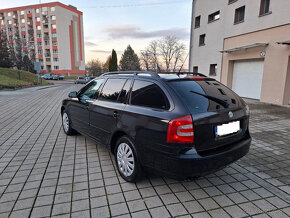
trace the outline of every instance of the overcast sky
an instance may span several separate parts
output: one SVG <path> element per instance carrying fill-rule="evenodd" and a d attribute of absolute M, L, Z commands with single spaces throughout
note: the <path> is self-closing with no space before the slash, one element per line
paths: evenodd
<path fill-rule="evenodd" d="M 192 0 L 63 0 L 62 3 L 76 6 L 79 10 L 83 12 L 84 20 L 85 51 L 86 57 L 86 61 L 97 58 L 104 61 L 113 48 L 118 52 L 118 59 L 129 43 L 137 53 L 144 49 L 151 40 L 157 39 L 169 35 L 174 35 L 184 42 L 189 49 L 189 40 L 191 17 L 191 4 Z M 33 4 L 38 4 L 40 0 L 0 0 L 0 9 Z M 50 0 L 41 0 L 42 3 L 55 2 Z"/>

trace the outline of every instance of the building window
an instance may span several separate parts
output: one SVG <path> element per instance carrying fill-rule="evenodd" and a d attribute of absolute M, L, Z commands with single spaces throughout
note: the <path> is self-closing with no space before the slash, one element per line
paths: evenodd
<path fill-rule="evenodd" d="M 195 28 L 199 28 L 200 27 L 201 17 L 202 16 L 199 16 L 195 18 Z"/>
<path fill-rule="evenodd" d="M 42 46 L 42 42 L 38 42 L 37 44 L 38 46 Z"/>
<path fill-rule="evenodd" d="M 54 12 L 55 11 L 55 7 L 51 7 L 51 12 Z"/>
<path fill-rule="evenodd" d="M 217 64 L 212 64 L 211 63 L 210 68 L 209 76 L 216 76 L 217 74 Z"/>
<path fill-rule="evenodd" d="M 198 73 L 198 66 L 194 66 L 193 69 L 193 73 Z"/>
<path fill-rule="evenodd" d="M 51 27 L 51 29 L 56 29 L 56 24 L 52 24 Z"/>
<path fill-rule="evenodd" d="M 210 23 L 219 19 L 220 19 L 220 11 L 216 11 L 218 12 L 213 13 L 208 16 L 208 23 Z"/>
<path fill-rule="evenodd" d="M 12 28 L 8 28 L 8 32 L 12 32 Z"/>
<path fill-rule="evenodd" d="M 53 37 L 57 37 L 56 33 L 52 33 L 51 36 Z"/>
<path fill-rule="evenodd" d="M 53 50 L 53 54 L 58 54 L 58 50 Z"/>
<path fill-rule="evenodd" d="M 57 70 L 59 69 L 59 66 L 54 66 L 54 69 Z"/>
<path fill-rule="evenodd" d="M 12 24 L 12 21 L 10 20 L 9 19 L 8 24 Z"/>
<path fill-rule="evenodd" d="M 202 34 L 201 36 L 200 34 L 199 45 L 200 46 L 204 46 L 205 44 L 205 40 L 206 34 Z"/>
<path fill-rule="evenodd" d="M 44 66 L 41 66 L 41 70 L 45 69 L 44 68 Z"/>
<path fill-rule="evenodd" d="M 8 12 L 7 15 L 9 18 L 11 16 L 11 12 Z"/>
<path fill-rule="evenodd" d="M 37 38 L 41 38 L 43 36 L 41 34 L 37 34 Z"/>
<path fill-rule="evenodd" d="M 11 36 L 9 36 L 9 40 L 13 40 L 13 37 Z"/>
<path fill-rule="evenodd" d="M 57 41 L 53 41 L 52 44 L 53 46 L 57 46 L 57 44 L 58 46 Z"/>
<path fill-rule="evenodd" d="M 228 4 L 231 4 L 238 1 L 239 0 L 229 0 Z"/>
<path fill-rule="evenodd" d="M 56 16 L 54 15 L 52 15 L 51 18 L 51 20 L 56 20 Z"/>
<path fill-rule="evenodd" d="M 29 8 L 27 11 L 27 14 L 31 14 L 31 10 Z"/>
<path fill-rule="evenodd" d="M 25 23 L 25 19 L 21 19 L 21 23 Z"/>
<path fill-rule="evenodd" d="M 21 27 L 21 31 L 26 31 L 25 27 Z"/>
<path fill-rule="evenodd" d="M 26 12 L 22 11 L 20 13 L 21 15 L 25 15 L 23 14 Z"/>
<path fill-rule="evenodd" d="M 37 30 L 41 30 L 41 26 L 37 26 Z"/>
<path fill-rule="evenodd" d="M 260 17 L 262 15 L 269 14 L 270 12 L 270 0 L 261 0 L 260 11 L 260 15 L 259 13 Z"/>
<path fill-rule="evenodd" d="M 43 62 L 43 59 L 39 59 L 39 62 Z"/>
<path fill-rule="evenodd" d="M 55 62 L 58 62 L 58 58 L 53 58 L 54 63 Z"/>
<path fill-rule="evenodd" d="M 36 10 L 36 13 L 39 13 L 40 11 L 40 9 L 38 7 Z"/>
<path fill-rule="evenodd" d="M 42 50 L 38 50 L 38 54 L 43 54 L 43 51 Z"/>
<path fill-rule="evenodd" d="M 22 38 L 25 39 L 26 39 L 26 35 L 22 35 Z"/>
<path fill-rule="evenodd" d="M 40 17 L 36 17 L 36 21 L 40 22 L 41 21 Z"/>
<path fill-rule="evenodd" d="M 237 8 L 235 12 L 235 18 L 234 23 L 237 24 L 243 22 L 244 22 L 245 14 L 245 6 L 239 8 Z"/>

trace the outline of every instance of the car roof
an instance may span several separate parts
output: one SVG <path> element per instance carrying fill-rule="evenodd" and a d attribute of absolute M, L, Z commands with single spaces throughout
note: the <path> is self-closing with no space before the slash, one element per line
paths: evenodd
<path fill-rule="evenodd" d="M 151 78 L 157 80 L 161 79 L 164 80 L 172 80 L 187 79 L 192 78 L 193 75 L 195 77 L 193 78 L 198 78 L 211 79 L 204 75 L 199 73 L 187 72 L 162 72 L 160 73 L 148 71 L 117 71 L 115 72 L 110 72 L 102 74 L 101 77 L 132 77 L 136 78 L 141 77 Z"/>

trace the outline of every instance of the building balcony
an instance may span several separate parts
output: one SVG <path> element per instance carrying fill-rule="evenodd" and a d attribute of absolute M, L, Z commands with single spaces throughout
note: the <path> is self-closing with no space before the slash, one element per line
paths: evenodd
<path fill-rule="evenodd" d="M 49 39 L 49 36 L 44 36 L 44 40 L 47 41 L 49 41 L 50 37 Z"/>

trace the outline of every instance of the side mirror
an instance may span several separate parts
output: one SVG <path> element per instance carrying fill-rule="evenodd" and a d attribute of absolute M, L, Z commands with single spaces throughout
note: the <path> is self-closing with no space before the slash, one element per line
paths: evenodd
<path fill-rule="evenodd" d="M 70 92 L 68 96 L 70 98 L 77 98 L 77 92 L 75 91 L 71 92 Z"/>

